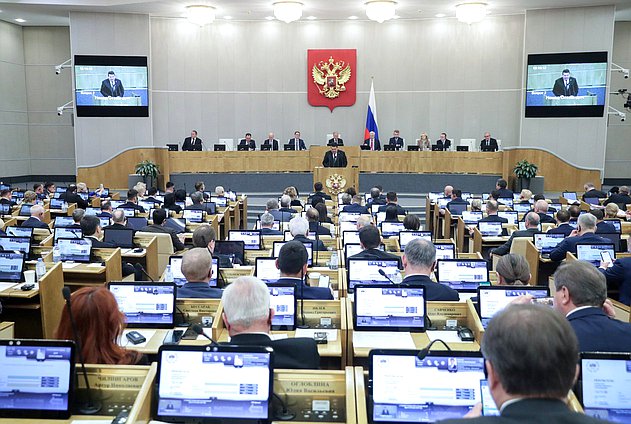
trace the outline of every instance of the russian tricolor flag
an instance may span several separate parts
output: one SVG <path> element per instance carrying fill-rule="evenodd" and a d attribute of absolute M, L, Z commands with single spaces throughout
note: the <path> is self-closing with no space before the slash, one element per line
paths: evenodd
<path fill-rule="evenodd" d="M 367 114 L 365 130 L 364 140 L 369 139 L 369 132 L 374 131 L 375 133 L 375 139 L 379 139 L 378 133 L 377 114 L 374 87 L 374 83 L 375 82 L 371 81 L 371 86 Z"/>

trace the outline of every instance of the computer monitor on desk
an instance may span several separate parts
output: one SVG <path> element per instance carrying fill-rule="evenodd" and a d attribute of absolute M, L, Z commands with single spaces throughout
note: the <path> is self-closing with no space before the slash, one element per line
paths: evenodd
<path fill-rule="evenodd" d="M 388 284 L 381 285 L 355 285 L 355 296 L 353 304 L 354 331 L 391 331 L 414 332 L 425 332 L 425 322 L 426 312 L 425 287 L 411 287 Z"/>
<path fill-rule="evenodd" d="M 432 235 L 431 231 L 400 231 L 398 234 L 400 248 L 402 252 L 405 250 L 405 246 L 411 241 L 418 238 L 426 239 L 428 241 L 432 242 Z"/>
<path fill-rule="evenodd" d="M 124 248 L 133 248 L 134 246 L 133 240 L 134 234 L 134 230 L 130 228 L 121 229 L 111 228 L 106 228 L 103 230 L 104 234 L 104 242 L 108 243 L 112 243 L 114 246 Z"/>
<path fill-rule="evenodd" d="M 5 251 L 12 251 L 21 252 L 28 256 L 30 251 L 31 241 L 30 237 L 22 237 L 4 236 L 0 236 L 0 247 Z"/>
<path fill-rule="evenodd" d="M 396 146 L 388 144 L 385 144 L 383 150 L 386 151 L 395 151 L 399 150 Z"/>
<path fill-rule="evenodd" d="M 83 238 L 83 234 L 80 228 L 59 227 L 54 229 L 54 236 L 53 240 L 55 245 L 56 245 L 59 238 L 66 238 L 71 239 L 75 238 L 79 239 Z"/>
<path fill-rule="evenodd" d="M 166 144 L 168 151 L 178 151 L 179 149 L 179 144 Z"/>
<path fill-rule="evenodd" d="M 245 250 L 260 250 L 261 246 L 261 232 L 257 230 L 229 230 L 228 237 L 228 241 L 243 241 Z"/>
<path fill-rule="evenodd" d="M 476 225 L 478 221 L 482 219 L 484 214 L 480 211 L 463 211 L 461 216 L 463 220 L 464 223 L 468 225 Z"/>
<path fill-rule="evenodd" d="M 23 252 L 2 251 L 0 254 L 0 283 L 18 283 L 23 280 L 22 275 L 24 267 L 25 256 Z"/>
<path fill-rule="evenodd" d="M 293 144 L 284 144 L 283 147 L 284 151 L 295 151 L 295 145 Z"/>
<path fill-rule="evenodd" d="M 348 264 L 347 274 L 348 288 L 348 292 L 354 292 L 355 285 L 361 284 L 366 285 L 372 285 L 389 283 L 398 272 L 399 260 L 381 259 L 356 258 L 347 260 Z M 384 272 L 385 276 L 380 273 L 380 269 Z"/>
<path fill-rule="evenodd" d="M 116 299 L 120 310 L 125 316 L 128 328 L 173 328 L 175 324 L 175 310 L 176 288 L 174 282 L 110 282 L 108 286 L 110 291 Z"/>
<path fill-rule="evenodd" d="M 216 151 L 226 151 L 226 145 L 224 144 L 214 144 L 213 148 L 215 152 Z"/>
<path fill-rule="evenodd" d="M 294 331 L 296 327 L 296 316 L 297 306 L 296 285 L 283 283 L 269 283 L 267 284 L 270 295 L 270 308 L 275 311 L 274 317 L 272 318 L 271 329 L 275 331 Z"/>
<path fill-rule="evenodd" d="M 501 236 L 503 231 L 501 222 L 478 222 L 477 225 L 480 232 L 483 237 L 497 237 Z"/>
<path fill-rule="evenodd" d="M 612 259 L 615 259 L 615 248 L 613 244 L 609 243 L 578 243 L 576 246 L 576 256 L 578 260 L 588 261 L 598 268 L 602 259 L 601 252 L 609 252 Z"/>
<path fill-rule="evenodd" d="M 530 295 L 536 298 L 540 298 L 549 297 L 550 293 L 548 287 L 542 286 L 523 286 L 511 285 L 509 286 L 488 286 L 478 287 L 478 311 L 483 327 L 486 329 L 492 317 L 506 307 L 519 296 Z"/>
<path fill-rule="evenodd" d="M 410 151 L 418 151 L 420 150 L 420 146 L 416 145 L 409 145 L 408 147 L 407 145 L 407 150 Z"/>
<path fill-rule="evenodd" d="M 631 402 L 629 402 L 629 387 L 631 387 L 631 353 L 605 353 L 585 352 L 580 354 L 580 372 L 578 385 L 580 389 L 577 394 L 583 407 L 585 415 L 605 419 L 617 423 L 629 423 L 631 415 Z"/>
<path fill-rule="evenodd" d="M 436 270 L 437 281 L 459 292 L 475 292 L 480 285 L 489 282 L 489 275 L 486 261 L 478 259 L 452 259 L 450 260 L 438 260 Z"/>
<path fill-rule="evenodd" d="M 533 242 L 535 246 L 539 251 L 542 256 L 548 256 L 565 237 L 565 235 L 560 233 L 539 233 L 533 235 Z"/>

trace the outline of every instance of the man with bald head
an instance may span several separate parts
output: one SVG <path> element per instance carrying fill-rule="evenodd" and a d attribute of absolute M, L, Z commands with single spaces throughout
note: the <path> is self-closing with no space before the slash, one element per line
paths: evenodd
<path fill-rule="evenodd" d="M 446 185 L 444 188 L 443 194 L 445 198 L 452 198 L 453 186 L 450 185 Z"/>
<path fill-rule="evenodd" d="M 539 215 L 534 212 L 529 212 L 525 217 L 525 222 L 526 230 L 513 232 L 510 238 L 502 245 L 496 248 L 491 250 L 491 254 L 502 256 L 509 253 L 512 245 L 513 239 L 517 237 L 525 237 L 533 240 L 533 235 L 540 232 L 538 227 L 540 223 Z"/>
<path fill-rule="evenodd" d="M 44 228 L 50 230 L 47 224 L 43 222 L 43 218 L 45 213 L 44 207 L 40 205 L 35 205 L 30 208 L 30 212 L 31 216 L 27 220 L 22 223 L 21 227 L 30 228 Z"/>
<path fill-rule="evenodd" d="M 537 200 L 534 205 L 534 212 L 538 214 L 540 219 L 540 223 L 549 223 L 556 224 L 555 219 L 547 214 L 549 206 L 546 200 Z"/>
<path fill-rule="evenodd" d="M 209 283 L 212 277 L 212 257 L 208 249 L 202 248 L 194 248 L 184 253 L 181 264 L 181 271 L 187 282 L 181 287 L 177 288 L 177 298 L 210 298 L 217 299 L 222 297 L 223 292 L 221 289 L 210 287 Z"/>
<path fill-rule="evenodd" d="M 493 152 L 498 150 L 498 146 L 497 141 L 496 139 L 491 137 L 490 133 L 488 131 L 484 133 L 484 137 L 482 141 L 481 139 L 480 146 L 480 151 L 486 152 L 493 151 Z"/>
<path fill-rule="evenodd" d="M 268 149 L 276 151 L 279 150 L 279 142 L 275 137 L 273 132 L 268 133 L 268 139 L 264 139 L 266 140 L 262 143 L 262 146 L 272 146 Z M 261 150 L 265 150 L 269 148 L 267 148 L 263 149 Z"/>

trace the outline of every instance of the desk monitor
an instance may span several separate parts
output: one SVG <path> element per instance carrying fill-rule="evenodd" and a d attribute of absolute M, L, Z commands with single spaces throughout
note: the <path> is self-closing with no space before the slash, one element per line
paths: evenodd
<path fill-rule="evenodd" d="M 129 208 L 119 207 L 116 209 L 123 210 L 125 217 L 129 218 L 130 217 L 134 217 L 136 213 L 136 209 L 132 208 Z"/>
<path fill-rule="evenodd" d="M 384 211 L 380 212 L 377 212 L 375 216 L 376 218 L 376 224 L 380 226 L 382 222 L 386 219 L 386 212 Z"/>
<path fill-rule="evenodd" d="M 148 221 L 147 218 L 141 217 L 129 217 L 131 218 L 127 218 L 127 227 L 128 227 L 136 231 L 140 231 L 141 230 L 146 226 L 148 225 Z"/>
<path fill-rule="evenodd" d="M 355 331 L 391 331 L 414 332 L 424 332 L 426 309 L 424 287 L 410 287 L 388 284 L 381 285 L 355 285 L 354 309 L 353 314 Z"/>
<path fill-rule="evenodd" d="M 274 309 L 275 313 L 272 319 L 272 325 L 271 329 L 277 331 L 294 331 L 296 327 L 297 296 L 296 289 L 296 285 L 292 284 L 271 282 L 267 284 L 270 295 L 270 308 Z"/>
<path fill-rule="evenodd" d="M 416 145 L 409 145 L 408 147 L 407 145 L 407 150 L 410 151 L 418 151 L 420 150 L 420 146 Z"/>
<path fill-rule="evenodd" d="M 423 359 L 419 359 L 417 350 L 403 350 L 375 349 L 369 353 L 368 412 L 374 423 L 431 423 L 445 419 L 461 418 L 481 401 L 480 388 L 480 380 L 484 378 L 484 360 L 480 352 L 450 351 L 433 351 Z"/>
<path fill-rule="evenodd" d="M 112 243 L 114 246 L 124 248 L 133 248 L 134 246 L 133 240 L 134 234 L 134 230 L 130 228 L 128 229 L 106 228 L 103 230 L 104 234 L 104 242 L 108 243 Z"/>
<path fill-rule="evenodd" d="M 90 207 L 89 207 L 85 209 L 85 215 L 90 215 L 94 216 L 98 215 L 101 211 L 100 208 Z"/>
<path fill-rule="evenodd" d="M 431 150 L 434 151 L 443 151 L 443 147 L 435 144 L 431 146 Z"/>
<path fill-rule="evenodd" d="M 604 219 L 604 221 L 612 226 L 616 232 L 620 233 L 622 229 L 621 222 L 621 220 L 616 218 L 617 219 Z"/>
<path fill-rule="evenodd" d="M 1 251 L 0 254 L 0 282 L 7 283 L 19 283 L 22 279 L 22 274 L 24 267 L 25 255 L 23 252 Z"/>
<path fill-rule="evenodd" d="M 261 250 L 261 235 L 260 231 L 256 230 L 230 230 L 228 234 L 228 241 L 243 241 L 245 250 Z"/>
<path fill-rule="evenodd" d="M 186 209 L 182 211 L 184 212 L 182 217 L 186 220 L 187 223 L 202 223 L 204 219 L 204 212 L 203 210 L 191 209 Z"/>
<path fill-rule="evenodd" d="M 450 197 L 444 197 L 436 199 L 436 203 L 438 204 L 439 208 L 444 209 L 447 205 L 453 199 Z"/>
<path fill-rule="evenodd" d="M 574 202 L 578 201 L 577 193 L 575 192 L 563 192 L 561 196 L 570 202 Z"/>
<path fill-rule="evenodd" d="M 578 243 L 576 246 L 576 255 L 577 259 L 589 262 L 598 267 L 602 259 L 601 256 L 601 251 L 609 251 L 611 257 L 615 259 L 615 248 L 614 244 L 610 243 Z"/>
<path fill-rule="evenodd" d="M 58 238 L 66 238 L 71 239 L 76 238 L 80 239 L 83 238 L 83 234 L 80 228 L 61 227 L 54 229 L 54 244 L 57 244 Z"/>
<path fill-rule="evenodd" d="M 463 212 L 466 211 L 469 205 L 465 203 L 457 203 L 449 202 L 446 207 L 452 215 L 457 216 L 462 215 Z"/>
<path fill-rule="evenodd" d="M 166 144 L 168 151 L 178 151 L 179 149 L 179 144 Z"/>
<path fill-rule="evenodd" d="M 584 199 L 585 202 L 591 205 L 600 205 L 600 199 L 596 197 L 589 197 Z"/>
<path fill-rule="evenodd" d="M 142 207 L 145 211 L 146 212 L 155 207 L 155 206 L 159 206 L 159 203 L 157 203 L 150 201 L 138 201 L 138 205 Z"/>
<path fill-rule="evenodd" d="M 344 254 L 346 259 L 350 258 L 352 256 L 362 252 L 364 250 L 363 249 L 359 243 L 348 243 L 344 245 Z"/>
<path fill-rule="evenodd" d="M 0 215 L 6 215 L 10 214 L 11 206 L 8 204 L 0 204 Z"/>
<path fill-rule="evenodd" d="M 216 240 L 214 253 L 216 254 L 228 256 L 233 264 L 245 264 L 244 253 L 245 249 L 243 241 L 226 241 Z"/>
<path fill-rule="evenodd" d="M 354 243 L 359 244 L 360 242 L 359 236 L 359 232 L 355 230 L 356 231 L 343 231 L 342 233 L 342 237 L 343 245 L 347 244 L 348 243 Z"/>
<path fill-rule="evenodd" d="M 60 252 L 60 260 L 63 261 L 86 262 L 90 262 L 92 244 L 90 240 L 77 238 L 60 238 L 56 241 Z"/>
<path fill-rule="evenodd" d="M 173 282 L 179 287 L 180 287 L 187 283 L 187 281 L 181 270 L 182 256 L 169 256 L 169 263 L 173 278 Z M 218 287 L 218 275 L 219 277 L 218 258 L 213 256 L 212 261 L 212 276 L 209 282 L 209 287 Z"/>
<path fill-rule="evenodd" d="M 214 151 L 226 151 L 226 145 L 224 144 L 214 144 L 213 147 Z"/>
<path fill-rule="evenodd" d="M 530 286 L 508 285 L 506 286 L 488 286 L 478 287 L 477 291 L 478 295 L 478 311 L 483 327 L 486 329 L 492 317 L 510 304 L 515 299 L 520 296 L 527 295 L 531 295 L 536 298 L 550 297 L 549 288 L 544 286 Z"/>
<path fill-rule="evenodd" d="M 483 237 L 497 237 L 501 236 L 503 231 L 501 222 L 478 222 L 477 225 L 480 232 Z"/>
<path fill-rule="evenodd" d="M 226 197 L 218 197 L 214 196 L 211 198 L 211 202 L 213 202 L 219 207 L 227 207 L 228 205 L 228 198 Z"/>
<path fill-rule="evenodd" d="M 405 251 L 405 246 L 412 240 L 418 238 L 422 238 L 427 240 L 431 242 L 432 240 L 432 235 L 431 231 L 402 231 L 398 233 L 400 247 L 401 251 Z"/>
<path fill-rule="evenodd" d="M 34 340 L 0 340 L 0 368 L 4 377 L 0 380 L 0 417 L 7 418 L 28 418 L 41 420 L 69 419 L 74 397 L 75 365 L 75 343 L 70 341 Z"/>
<path fill-rule="evenodd" d="M 518 216 L 518 212 L 516 211 L 498 211 L 497 215 L 502 218 L 504 218 L 508 220 L 508 224 L 517 224 L 519 221 Z"/>
<path fill-rule="evenodd" d="M 360 218 L 361 214 L 360 212 L 347 212 L 342 210 L 338 215 L 338 221 L 340 221 L 351 222 L 356 223 L 359 218 Z"/>
<path fill-rule="evenodd" d="M 257 257 L 255 263 L 255 277 L 261 280 L 267 284 L 277 282 L 280 278 L 280 270 L 276 266 L 276 261 L 277 257 Z"/>
<path fill-rule="evenodd" d="M 261 149 L 259 150 L 264 151 L 271 151 L 271 148 L 273 146 L 269 144 L 265 145 L 267 144 L 261 144 Z"/>
<path fill-rule="evenodd" d="M 21 205 L 19 213 L 19 216 L 24 216 L 28 217 L 31 215 L 30 210 L 33 205 L 29 204 L 24 204 L 26 205 Z"/>
<path fill-rule="evenodd" d="M 469 151 L 469 146 L 456 146 L 456 151 L 461 152 L 465 152 Z M 482 151 L 484 151 L 485 147 L 482 147 Z"/>
<path fill-rule="evenodd" d="M 481 211 L 463 211 L 461 215 L 464 223 L 469 225 L 473 225 L 477 224 L 477 222 L 483 218 L 483 212 Z"/>
<path fill-rule="evenodd" d="M 290 241 L 294 239 L 294 237 L 289 230 L 285 230 L 287 231 L 284 231 L 284 239 L 283 239 L 285 242 Z M 312 231 L 309 231 L 306 237 L 314 241 L 316 240 L 316 233 Z"/>
<path fill-rule="evenodd" d="M 12 197 L 18 200 L 20 200 L 24 198 L 24 192 L 20 191 L 13 191 L 12 193 Z"/>
<path fill-rule="evenodd" d="M 392 279 L 399 271 L 399 261 L 392 259 L 353 258 L 347 260 L 348 264 L 347 274 L 348 288 L 349 292 L 353 292 L 356 284 L 360 284 L 366 285 L 385 284 L 391 283 L 386 277 Z M 381 275 L 378 270 L 383 270 L 386 276 Z"/>
<path fill-rule="evenodd" d="M 284 151 L 292 151 L 296 150 L 294 144 L 284 144 L 283 147 Z"/>
<path fill-rule="evenodd" d="M 162 345 L 158 353 L 158 363 L 156 397 L 153 408 L 155 419 L 167 422 L 225 422 L 252 423 L 267 422 L 271 417 L 271 411 L 273 387 L 273 351 L 270 347 L 252 346 L 202 346 Z"/>
<path fill-rule="evenodd" d="M 378 204 L 372 204 L 370 208 L 370 211 L 372 215 L 377 214 L 380 207 L 384 205 Z"/>
<path fill-rule="evenodd" d="M 62 227 L 66 227 L 70 226 L 74 224 L 74 219 L 70 216 L 57 216 L 56 218 L 55 216 L 54 227 L 57 228 Z"/>
<path fill-rule="evenodd" d="M 615 423 L 631 423 L 631 375 L 631 353 L 605 353 L 585 352 L 580 354 L 580 361 L 579 390 L 577 394 L 582 404 L 584 412 L 587 416 L 595 417 Z"/>
<path fill-rule="evenodd" d="M 111 282 L 107 285 L 117 301 L 120 311 L 125 315 L 128 328 L 174 328 L 175 319 L 176 285 L 172 282 Z"/>
<path fill-rule="evenodd" d="M 503 198 L 505 197 L 501 197 L 497 199 L 499 204 L 502 205 L 504 205 L 510 208 L 512 208 L 514 204 L 514 199 L 509 197 Z"/>
<path fill-rule="evenodd" d="M 460 292 L 475 292 L 479 285 L 489 281 L 489 275 L 486 261 L 478 259 L 453 259 L 449 260 L 437 260 L 437 281 Z"/>
<path fill-rule="evenodd" d="M 213 215 L 217 213 L 216 211 L 217 205 L 216 203 L 212 202 L 204 202 L 203 204 L 205 207 L 206 213 L 209 215 Z"/>
<path fill-rule="evenodd" d="M 532 208 L 532 205 L 529 203 L 514 203 L 512 208 L 515 212 L 524 214 L 529 212 Z"/>
<path fill-rule="evenodd" d="M 608 240 L 613 244 L 614 244 L 614 248 L 616 252 L 620 252 L 621 250 L 621 233 L 597 233 L 596 235 Z"/>
<path fill-rule="evenodd" d="M 125 203 L 124 201 L 120 200 L 111 200 L 110 203 L 113 209 L 117 209 L 117 208 Z"/>
<path fill-rule="evenodd" d="M 553 233 L 539 233 L 533 235 L 533 242 L 535 246 L 540 252 L 543 255 L 549 255 L 564 238 L 565 238 L 565 234 Z"/>
<path fill-rule="evenodd" d="M 337 234 L 341 234 L 345 231 L 357 231 L 357 226 L 355 222 L 342 221 L 338 221 L 338 229 Z"/>
<path fill-rule="evenodd" d="M 5 251 L 15 251 L 24 253 L 27 257 L 29 255 L 31 243 L 31 238 L 29 237 L 0 236 L 0 247 Z"/>
<path fill-rule="evenodd" d="M 481 146 L 480 149 L 481 152 L 493 152 L 497 150 L 494 147 L 490 146 Z"/>
<path fill-rule="evenodd" d="M 110 218 L 106 217 L 99 217 L 100 225 L 102 229 L 110 225 Z"/>
<path fill-rule="evenodd" d="M 384 238 L 394 237 L 399 235 L 399 232 L 404 230 L 404 226 L 403 222 L 381 222 L 380 226 L 381 228 L 381 233 Z"/>
<path fill-rule="evenodd" d="M 185 232 L 186 228 L 186 221 L 182 219 L 176 218 L 167 218 L 164 223 L 166 227 L 174 229 L 177 233 L 180 233 Z"/>
<path fill-rule="evenodd" d="M 449 259 L 456 259 L 455 248 L 455 244 L 451 243 L 433 243 L 436 250 L 436 260 Z"/>
<path fill-rule="evenodd" d="M 11 226 L 3 228 L 5 232 L 8 236 L 21 237 L 27 237 L 32 238 L 34 229 L 33 228 L 25 227 L 18 227 Z"/>
<path fill-rule="evenodd" d="M 313 262 L 313 244 L 311 243 L 303 243 L 307 251 L 308 255 L 308 257 L 307 262 L 308 266 L 312 266 Z M 282 241 L 274 241 L 273 244 L 273 248 L 272 253 L 273 257 L 278 257 L 280 253 L 280 251 L 282 247 L 286 242 Z"/>

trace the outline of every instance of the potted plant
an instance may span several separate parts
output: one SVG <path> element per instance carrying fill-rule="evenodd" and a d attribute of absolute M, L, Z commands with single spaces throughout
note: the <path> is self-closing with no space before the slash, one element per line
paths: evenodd
<path fill-rule="evenodd" d="M 154 186 L 158 176 L 159 172 L 159 166 L 154 162 L 150 160 L 145 160 L 138 163 L 135 168 L 135 173 L 143 177 L 143 181 L 150 187 Z"/>
<path fill-rule="evenodd" d="M 531 179 L 535 177 L 537 173 L 538 169 L 537 165 L 531 163 L 524 159 L 516 163 L 516 165 L 513 170 L 518 182 L 518 190 L 527 189 L 530 187 L 530 183 Z"/>

